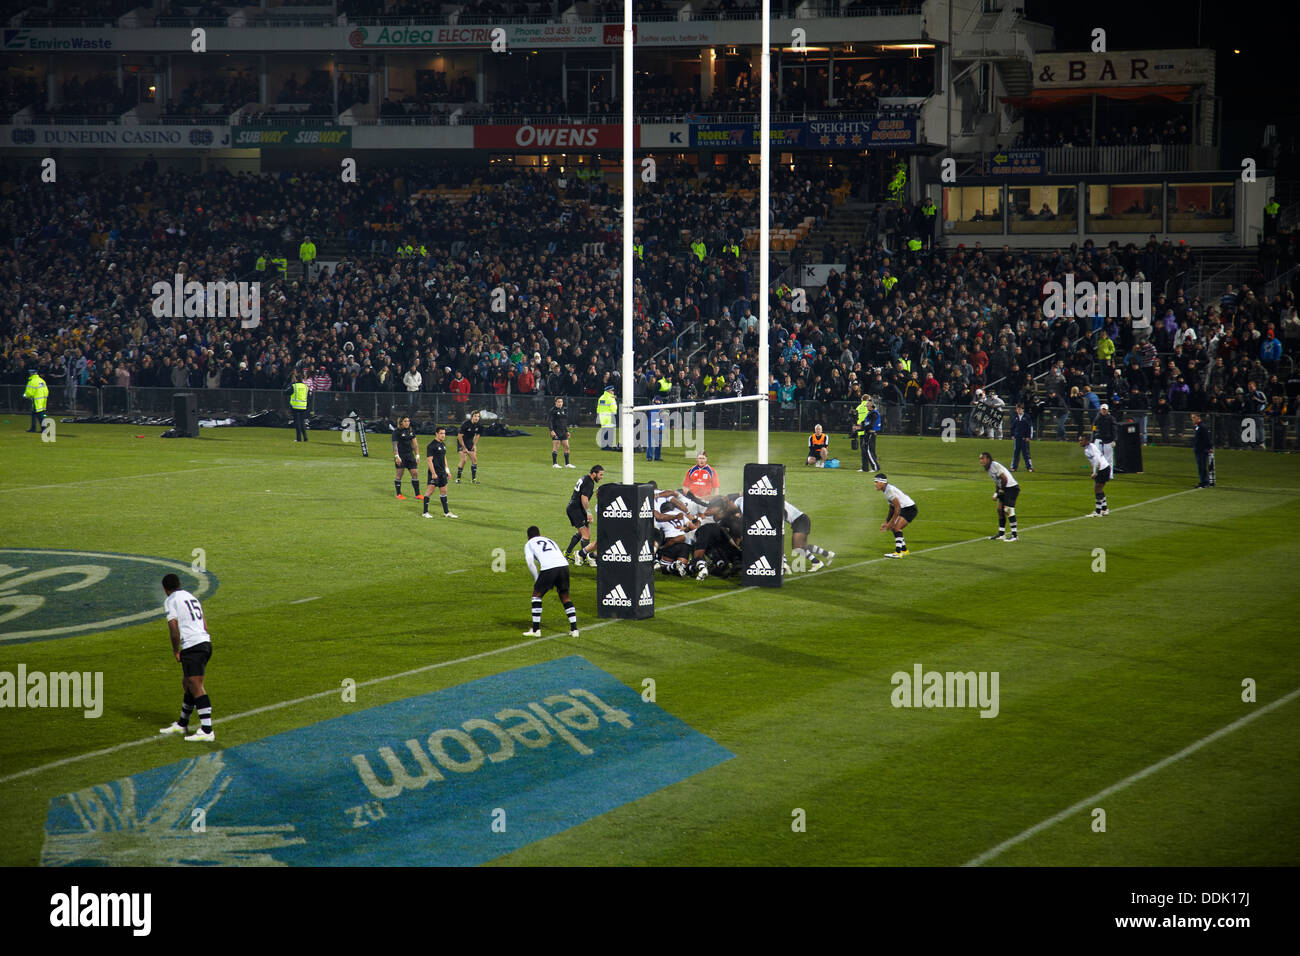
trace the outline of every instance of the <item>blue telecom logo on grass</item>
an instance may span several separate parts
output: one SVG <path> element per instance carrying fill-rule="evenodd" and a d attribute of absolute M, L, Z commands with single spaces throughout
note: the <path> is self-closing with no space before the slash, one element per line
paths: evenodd
<path fill-rule="evenodd" d="M 163 597 L 160 581 L 167 572 L 179 574 L 183 586 L 201 599 L 217 588 L 216 576 L 191 564 L 163 558 L 98 552 L 45 549 L 0 549 L 0 645 L 74 636 L 131 625 L 162 617 Z"/>
<path fill-rule="evenodd" d="M 563 831 L 709 769 L 734 755 L 581 657 L 571 656 L 361 711 L 56 797 L 50 801 L 41 860 L 43 865 L 475 865 Z M 193 753 L 178 745 L 171 750 L 179 757 Z"/>

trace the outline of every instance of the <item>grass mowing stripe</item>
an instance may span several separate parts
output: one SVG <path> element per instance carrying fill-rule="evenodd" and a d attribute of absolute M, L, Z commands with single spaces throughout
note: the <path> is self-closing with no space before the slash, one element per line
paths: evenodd
<path fill-rule="evenodd" d="M 1001 843 L 962 865 L 972 867 L 980 866 L 1012 847 L 1063 821 L 1078 812 L 1194 753 L 1269 712 L 1282 706 L 1300 696 L 1300 687 L 1288 694 L 1217 730 L 1179 751 L 1082 800 Z"/>
<path fill-rule="evenodd" d="M 447 661 L 437 662 L 413 669 L 360 682 L 356 687 L 365 687 L 521 649 L 568 635 L 567 631 Z M 31 776 L 87 759 L 110 754 L 163 739 L 162 734 L 144 738 L 63 759 L 0 777 L 0 784 Z M 212 724 L 225 723 L 337 694 L 337 687 L 296 699 L 275 703 L 215 720 Z M 670 611 L 756 590 L 751 586 L 681 602 L 657 610 Z M 818 577 L 837 571 L 858 568 L 886 561 L 883 557 L 827 568 L 807 578 Z M 1199 489 L 1187 489 L 1113 509 L 1114 513 L 1186 494 Z M 913 554 L 924 554 L 987 540 L 986 535 L 919 550 Z M 1085 519 L 1091 515 L 1082 515 L 1033 526 L 1027 530 L 1035 530 Z M 596 622 L 581 629 L 587 631 L 613 623 L 619 619 L 609 619 Z M 794 581 L 805 579 L 795 575 L 787 580 Z"/>

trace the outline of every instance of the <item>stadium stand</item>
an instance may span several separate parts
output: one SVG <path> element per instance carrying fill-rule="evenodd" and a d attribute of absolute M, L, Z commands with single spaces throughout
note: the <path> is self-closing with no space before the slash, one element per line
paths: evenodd
<path fill-rule="evenodd" d="M 592 397 L 618 373 L 618 195 L 605 182 L 514 168 L 472 169 L 433 164 L 385 170 L 343 199 L 317 174 L 161 173 L 147 164 L 126 175 L 94 175 L 57 194 L 25 185 L 9 191 L 1 205 L 0 362 L 4 382 L 17 385 L 33 361 L 57 392 L 75 387 L 280 388 L 295 368 L 306 369 L 318 389 L 400 393 L 404 371 L 419 368 L 425 391 L 444 392 L 457 371 L 484 395 L 515 394 L 521 381 L 534 393 Z M 1178 441 L 1190 410 L 1242 416 L 1284 391 L 1300 342 L 1293 292 L 1284 281 L 1266 296 L 1264 264 L 1248 284 L 1207 303 L 1188 294 L 1191 254 L 1168 243 L 1082 247 L 1032 253 L 970 247 L 904 252 L 919 219 L 904 207 L 892 231 L 822 250 L 822 259 L 844 264 L 797 314 L 788 288 L 772 293 L 771 359 L 779 425 L 790 402 L 837 428 L 864 393 L 884 403 L 890 429 L 934 430 L 938 408 L 969 406 L 977 388 L 995 385 L 1008 401 L 1026 400 L 1049 433 L 1085 426 L 1088 394 L 1153 422 L 1149 435 Z M 638 391 L 663 374 L 682 398 L 755 391 L 758 301 L 752 250 L 726 251 L 756 219 L 754 172 L 743 165 L 697 177 L 692 169 L 663 168 L 655 192 L 638 196 L 638 229 L 646 248 L 637 272 Z M 1042 284 L 1065 272 L 1100 281 L 1153 277 L 1170 293 L 1156 298 L 1151 341 L 1138 343 L 1126 322 L 1042 318 Z M 156 319 L 146 290 L 180 271 L 200 281 L 262 277 L 266 304 L 259 329 L 242 330 L 238 319 Z M 773 227 L 831 220 L 860 171 L 807 164 L 775 171 Z M 290 258 L 307 233 L 339 262 L 332 274 L 255 272 L 257 256 Z M 1284 272 L 1296 263 L 1296 235 L 1270 236 L 1268 269 Z M 509 293 L 506 313 L 490 312 L 487 295 L 499 285 Z M 1116 351 L 1097 348 L 1103 332 Z"/>

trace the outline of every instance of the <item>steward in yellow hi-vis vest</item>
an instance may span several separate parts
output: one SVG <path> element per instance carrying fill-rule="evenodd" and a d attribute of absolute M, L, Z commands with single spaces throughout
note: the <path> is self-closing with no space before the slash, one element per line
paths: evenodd
<path fill-rule="evenodd" d="M 612 449 L 616 446 L 613 437 L 618 408 L 618 401 L 614 394 L 613 385 L 608 385 L 599 398 L 597 404 L 597 413 L 601 431 L 599 438 L 599 444 L 602 449 Z"/>
<path fill-rule="evenodd" d="M 31 418 L 31 426 L 27 432 L 40 432 L 48 399 L 49 390 L 47 384 L 33 367 L 27 371 L 29 376 L 24 393 L 24 399 L 30 399 L 32 403 Z"/>
<path fill-rule="evenodd" d="M 293 373 L 293 382 L 286 391 L 290 396 L 289 401 L 292 411 L 296 432 L 295 442 L 307 442 L 307 404 L 309 389 L 300 370 Z"/>

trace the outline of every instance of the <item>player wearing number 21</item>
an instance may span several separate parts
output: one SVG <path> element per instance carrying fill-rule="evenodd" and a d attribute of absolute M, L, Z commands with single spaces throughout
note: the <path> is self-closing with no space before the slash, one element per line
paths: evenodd
<path fill-rule="evenodd" d="M 200 729 L 183 737 L 187 741 L 214 741 L 215 737 L 212 730 L 211 703 L 204 686 L 204 673 L 211 654 L 211 641 L 200 602 L 188 591 L 181 588 L 178 576 L 172 572 L 161 580 L 166 597 L 164 608 L 168 624 L 173 654 L 182 667 L 184 693 L 180 720 L 160 729 L 161 734 L 186 734 L 190 717 L 197 708 L 200 720 Z"/>
<path fill-rule="evenodd" d="M 541 535 L 536 525 L 527 528 L 526 561 L 534 580 L 531 598 L 531 628 L 523 633 L 525 637 L 541 637 L 542 600 L 547 591 L 554 588 L 563 606 L 568 620 L 570 637 L 579 637 L 576 610 L 569 597 L 569 577 L 568 562 L 556 542 Z"/>

